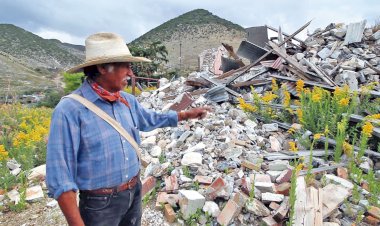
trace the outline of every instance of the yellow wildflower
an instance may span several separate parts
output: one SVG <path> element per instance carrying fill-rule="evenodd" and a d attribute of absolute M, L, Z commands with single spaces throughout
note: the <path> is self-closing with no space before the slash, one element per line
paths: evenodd
<path fill-rule="evenodd" d="M 374 127 L 370 122 L 365 122 L 365 123 L 362 128 L 362 134 L 363 134 L 368 137 L 371 137 L 372 135 L 372 134 Z"/>
<path fill-rule="evenodd" d="M 290 141 L 288 142 L 289 146 L 289 150 L 293 152 L 297 152 L 298 150 L 297 146 L 296 148 L 296 143 L 292 141 Z"/>
<path fill-rule="evenodd" d="M 352 154 L 353 147 L 349 143 L 345 142 L 343 144 L 343 151 L 347 156 L 351 156 Z"/>
<path fill-rule="evenodd" d="M 278 97 L 278 96 L 274 94 L 271 92 L 266 92 L 262 97 L 261 99 L 266 103 L 268 103 Z"/>
<path fill-rule="evenodd" d="M 315 140 L 319 140 L 323 134 L 321 133 L 316 133 L 318 134 L 314 134 L 314 138 Z"/>
<path fill-rule="evenodd" d="M 306 94 L 310 94 L 311 92 L 309 88 L 306 88 L 302 91 Z"/>
<path fill-rule="evenodd" d="M 300 122 L 304 119 L 302 119 L 303 117 L 303 113 L 302 109 L 298 108 L 296 111 L 298 118 Z"/>
<path fill-rule="evenodd" d="M 8 158 L 8 153 L 5 149 L 4 145 L 0 145 L 0 161 L 1 161 Z"/>
<path fill-rule="evenodd" d="M 366 117 L 366 118 L 371 119 L 380 119 L 380 114 L 375 114 L 371 115 Z"/>
<path fill-rule="evenodd" d="M 320 102 L 321 98 L 321 95 L 319 94 L 313 94 L 312 97 L 312 101 L 317 103 Z"/>
<path fill-rule="evenodd" d="M 328 136 L 329 130 L 328 126 L 327 124 L 324 131 L 324 135 L 327 136 Z"/>
<path fill-rule="evenodd" d="M 277 82 L 273 77 L 272 79 L 272 91 L 277 91 L 279 88 Z"/>
<path fill-rule="evenodd" d="M 302 163 L 301 163 L 297 165 L 296 170 L 297 175 L 301 169 L 302 170 L 304 168 L 304 164 Z"/>
<path fill-rule="evenodd" d="M 294 134 L 295 132 L 295 128 L 293 127 L 291 127 L 287 132 L 291 134 Z"/>
<path fill-rule="evenodd" d="M 245 111 L 251 112 L 255 112 L 257 111 L 257 107 L 253 106 L 250 104 L 246 103 L 244 99 L 242 98 L 238 98 L 239 104 L 240 107 Z"/>
<path fill-rule="evenodd" d="M 304 81 L 302 80 L 298 80 L 296 83 L 296 90 L 298 94 L 301 94 L 304 89 Z"/>
<path fill-rule="evenodd" d="M 349 98 L 344 98 L 340 100 L 339 103 L 340 106 L 348 106 L 349 102 Z"/>
<path fill-rule="evenodd" d="M 301 102 L 299 100 L 295 100 L 294 103 L 294 105 L 299 106 L 301 106 Z"/>
<path fill-rule="evenodd" d="M 289 107 L 290 105 L 290 98 L 291 100 L 290 93 L 289 92 L 285 90 L 284 93 L 284 103 L 283 103 L 285 107 Z"/>

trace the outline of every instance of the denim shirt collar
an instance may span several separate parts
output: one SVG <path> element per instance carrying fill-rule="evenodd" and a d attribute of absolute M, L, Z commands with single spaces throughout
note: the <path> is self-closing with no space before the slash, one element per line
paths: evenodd
<path fill-rule="evenodd" d="M 79 89 L 79 90 L 86 99 L 92 102 L 94 102 L 99 99 L 99 100 L 103 101 L 103 100 L 92 88 L 87 79 L 85 79 L 82 85 Z"/>

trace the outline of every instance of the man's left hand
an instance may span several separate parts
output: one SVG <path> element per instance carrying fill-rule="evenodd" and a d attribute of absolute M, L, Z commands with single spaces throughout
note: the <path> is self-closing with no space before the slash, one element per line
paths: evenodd
<path fill-rule="evenodd" d="M 206 107 L 194 108 L 184 112 L 180 112 L 178 113 L 179 121 L 190 119 L 202 119 L 206 117 L 207 113 L 211 111 L 211 108 L 207 106 Z"/>

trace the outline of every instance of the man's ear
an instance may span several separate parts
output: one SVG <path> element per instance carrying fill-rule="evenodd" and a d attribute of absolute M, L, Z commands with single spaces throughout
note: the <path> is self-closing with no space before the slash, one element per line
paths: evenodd
<path fill-rule="evenodd" d="M 99 73 L 103 75 L 107 73 L 105 72 L 107 72 L 105 67 L 102 65 L 96 65 L 97 69 L 99 72 Z"/>

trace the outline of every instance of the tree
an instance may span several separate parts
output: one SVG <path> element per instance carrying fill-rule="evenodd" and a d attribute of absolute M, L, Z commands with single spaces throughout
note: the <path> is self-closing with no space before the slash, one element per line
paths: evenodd
<path fill-rule="evenodd" d="M 82 73 L 72 73 L 74 74 L 66 73 L 66 71 L 63 75 L 65 86 L 64 91 L 66 92 L 64 93 L 69 93 L 77 89 L 82 83 L 84 76 L 84 74 Z"/>
<path fill-rule="evenodd" d="M 168 57 L 168 52 L 165 46 L 160 41 L 156 41 L 151 43 L 147 45 L 130 45 L 129 48 L 132 54 L 131 55 L 144 57 L 149 59 L 152 60 L 152 63 L 135 63 L 133 66 L 134 73 L 138 76 L 145 77 L 151 77 L 153 73 L 158 71 L 162 65 L 162 63 L 166 63 L 168 62 L 167 55 Z"/>

